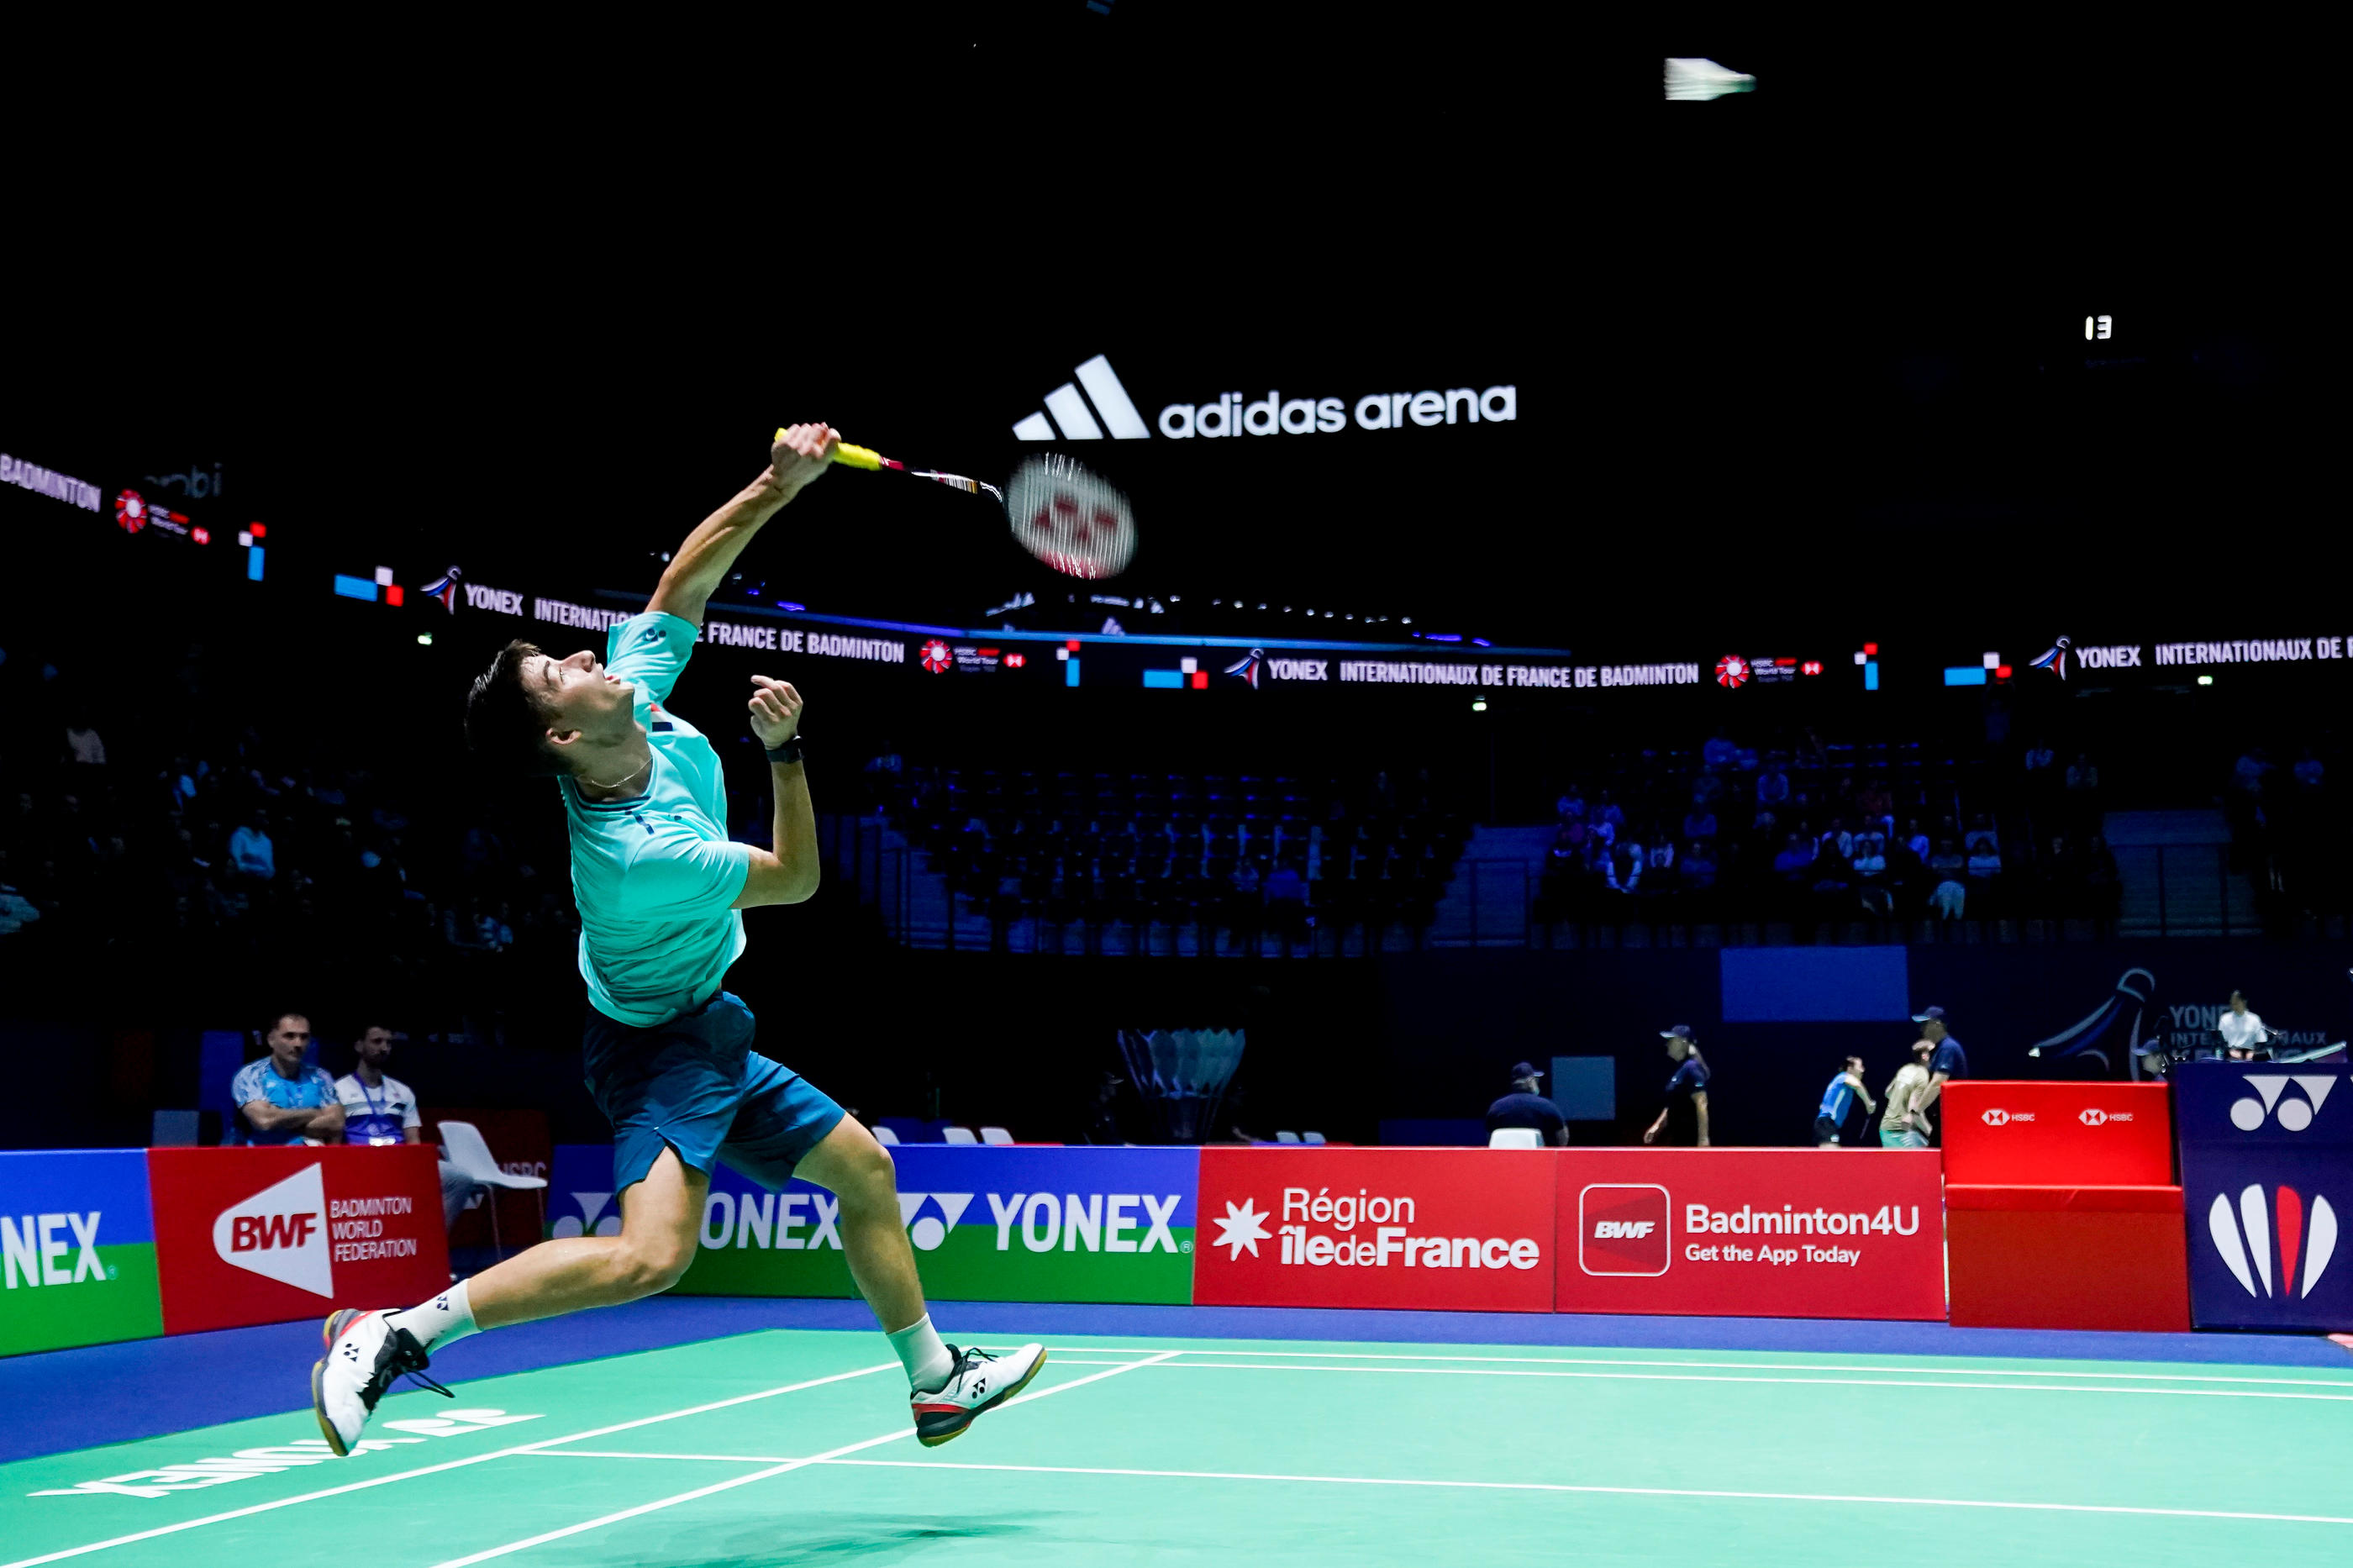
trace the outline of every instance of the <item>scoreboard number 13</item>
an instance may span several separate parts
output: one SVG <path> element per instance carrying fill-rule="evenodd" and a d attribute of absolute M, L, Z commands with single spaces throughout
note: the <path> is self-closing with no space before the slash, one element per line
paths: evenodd
<path fill-rule="evenodd" d="M 2107 315 L 2087 316 L 2084 322 L 2084 335 L 2086 341 L 2107 340 L 2112 337 L 2113 318 Z"/>

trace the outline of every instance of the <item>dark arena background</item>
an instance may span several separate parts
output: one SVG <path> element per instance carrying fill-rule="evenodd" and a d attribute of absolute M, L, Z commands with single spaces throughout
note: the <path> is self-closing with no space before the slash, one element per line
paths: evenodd
<path fill-rule="evenodd" d="M 0 1464 L 1 1564 L 300 1560 L 341 1542 L 393 1563 L 1481 1562 L 2252 1563 L 2344 1552 L 2353 1499 L 2329 1453 L 2353 1401 L 2353 1266 L 2336 1238 L 2353 1194 L 2353 849 L 2343 706 L 2353 635 L 2338 568 L 2341 328 L 2323 238 L 2333 121 L 2296 85 L 2326 62 L 2287 39 L 1937 26 L 1356 12 L 1243 18 L 1135 0 L 900 16 L 899 57 L 861 100 L 780 46 L 760 102 L 710 103 L 671 69 L 763 69 L 723 37 L 646 47 L 507 99 L 491 67 L 414 62 L 447 101 L 409 127 L 217 93 L 105 245 L 20 237 L 0 391 L 0 689 L 11 711 L 0 804 L 1 1385 L 24 1415 Z M 667 1289 L 432 1350 L 459 1408 L 401 1386 L 356 1454 L 301 1408 L 317 1319 L 484 1282 L 543 1240 L 641 1258 L 651 1212 L 583 1065 L 582 915 L 556 784 L 500 776 L 466 747 L 467 691 L 512 639 L 603 661 L 700 521 L 763 473 L 778 426 L 818 420 L 888 458 L 1002 486 L 1027 463 L 1081 467 L 1127 498 L 1135 549 L 1116 576 L 1074 578 L 1022 548 L 1023 505 L 839 465 L 768 521 L 712 592 L 672 708 L 716 751 L 729 838 L 770 854 L 781 787 L 743 708 L 760 675 L 801 693 L 818 892 L 747 913 L 728 979 L 773 1056 L 883 1137 L 915 1268 L 951 1342 L 1048 1345 L 1047 1369 L 946 1466 L 910 1451 L 835 1189 L 719 1168 Z M 292 1016 L 299 1057 L 374 1107 L 358 1047 L 375 1030 L 436 1159 L 260 1126 L 246 1107 Z"/>

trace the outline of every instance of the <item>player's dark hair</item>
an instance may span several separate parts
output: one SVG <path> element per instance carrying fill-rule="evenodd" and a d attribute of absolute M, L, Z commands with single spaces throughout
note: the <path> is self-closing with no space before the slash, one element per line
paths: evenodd
<path fill-rule="evenodd" d="M 527 659 L 543 652 L 535 645 L 518 639 L 507 644 L 473 684 L 467 701 L 465 728 L 470 749 L 500 773 L 529 776 L 548 776 L 561 773 L 565 769 L 541 742 L 553 717 L 526 682 L 523 674 Z"/>

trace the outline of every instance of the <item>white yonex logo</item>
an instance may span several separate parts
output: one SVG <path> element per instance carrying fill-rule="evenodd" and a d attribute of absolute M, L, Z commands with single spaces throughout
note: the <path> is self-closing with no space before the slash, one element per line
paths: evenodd
<path fill-rule="evenodd" d="M 213 1239 L 216 1253 L 224 1262 L 322 1297 L 332 1298 L 333 1289 L 322 1167 L 315 1163 L 223 1211 L 214 1222 Z"/>
<path fill-rule="evenodd" d="M 2246 1097 L 2232 1103 L 2230 1111 L 2231 1121 L 2242 1131 L 2251 1132 L 2260 1129 L 2267 1116 L 2275 1116 L 2278 1124 L 2288 1132 L 2301 1132 L 2312 1124 L 2338 1079 L 2331 1075 L 2292 1075 L 2246 1074 L 2243 1080 L 2262 1098 Z M 2284 1091 L 2291 1082 L 2302 1090 L 2304 1098 L 2283 1098 Z"/>
<path fill-rule="evenodd" d="M 969 1193 L 913 1193 L 902 1191 L 897 1194 L 903 1225 L 908 1227 L 912 1244 L 919 1250 L 929 1251 L 938 1249 L 976 1194 Z"/>
<path fill-rule="evenodd" d="M 1075 368 L 1076 385 L 1067 382 L 1045 395 L 1044 402 L 1052 422 L 1044 413 L 1032 413 L 1012 426 L 1017 438 L 1027 441 L 1052 441 L 1059 435 L 1069 441 L 1103 439 L 1106 426 L 1113 439 L 1148 438 L 1150 431 L 1104 356 L 1099 354 Z"/>
<path fill-rule="evenodd" d="M 609 1192 L 575 1192 L 571 1194 L 580 1212 L 578 1216 L 566 1215 L 556 1219 L 552 1227 L 552 1235 L 557 1238 L 575 1237 L 586 1234 L 606 1237 L 618 1236 L 622 1228 L 621 1215 L 615 1214 L 607 1215 L 603 1212 L 614 1194 Z"/>
<path fill-rule="evenodd" d="M 2267 1213 L 2263 1186 L 2250 1184 L 2239 1194 L 2235 1216 L 2229 1194 L 2218 1193 L 2209 1210 L 2209 1235 L 2224 1265 L 2251 1297 L 2308 1298 L 2331 1261 L 2339 1235 L 2336 1212 L 2325 1195 L 2312 1197 L 2308 1217 L 2303 1197 L 2294 1187 L 2276 1187 L 2271 1210 Z M 2274 1290 L 2274 1241 L 2277 1242 L 2277 1287 Z M 2303 1266 L 2299 1287 L 2297 1265 L 2300 1257 Z"/>
<path fill-rule="evenodd" d="M 38 1214 L 17 1216 L 0 1215 L 0 1272 L 4 1272 L 7 1290 L 27 1286 L 75 1284 L 86 1278 L 102 1281 L 110 1278 L 96 1247 L 101 1211 Z M 75 1256 L 70 1268 L 65 1264 L 69 1253 Z"/>

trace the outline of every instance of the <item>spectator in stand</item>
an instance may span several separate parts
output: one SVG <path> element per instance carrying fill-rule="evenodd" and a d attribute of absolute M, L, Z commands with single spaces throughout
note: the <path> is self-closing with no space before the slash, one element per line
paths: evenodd
<path fill-rule="evenodd" d="M 1971 879 L 1978 880 L 1989 880 L 1999 876 L 2002 869 L 2001 858 L 1991 839 L 1987 837 L 1978 841 L 1966 858 L 1965 868 Z"/>
<path fill-rule="evenodd" d="M 2252 747 L 2238 758 L 2234 767 L 2233 782 L 2237 787 L 2252 797 L 2261 795 L 2263 792 L 2265 779 L 2274 767 L 2263 747 Z"/>
<path fill-rule="evenodd" d="M 1717 835 L 1718 826 L 1716 816 L 1707 806 L 1695 802 L 1683 819 L 1682 837 L 1685 839 L 1714 839 Z"/>
<path fill-rule="evenodd" d="M 2321 788 L 2325 774 L 2325 767 L 2310 747 L 2302 750 L 2293 771 L 2298 785 L 2305 790 L 2316 792 Z"/>
<path fill-rule="evenodd" d="M 79 717 L 65 730 L 66 759 L 73 763 L 88 767 L 101 768 L 106 765 L 107 756 L 104 742 L 93 725 L 84 717 Z"/>
<path fill-rule="evenodd" d="M 1940 840 L 1927 861 L 1928 869 L 1940 879 L 1957 879 L 1967 869 L 1967 861 L 1954 839 L 1948 837 Z"/>
<path fill-rule="evenodd" d="M 1680 1100 L 1689 1101 L 1695 1128 L 1695 1147 L 1709 1148 L 1709 1105 L 1706 1087 L 1712 1075 L 1689 1026 L 1678 1024 L 1661 1033 L 1670 1057 L 1677 1065 L 1665 1088 L 1665 1104 L 1653 1122 L 1643 1132 L 1642 1142 L 1653 1144 L 1666 1129 Z"/>
<path fill-rule="evenodd" d="M 1810 840 L 1798 833 L 1792 832 L 1787 836 L 1784 847 L 1776 856 L 1773 864 L 1774 872 L 1785 881 L 1800 885 L 1810 881 L 1815 855 Z"/>
<path fill-rule="evenodd" d="M 1650 877 L 1654 890 L 1659 890 L 1673 869 L 1676 862 L 1677 853 L 1673 839 L 1662 832 L 1654 832 L 1647 849 L 1646 874 Z"/>
<path fill-rule="evenodd" d="M 2269 1044 L 2269 1033 L 2259 1016 L 2250 1011 L 2246 998 L 2242 992 L 2234 990 L 2230 996 L 2228 1008 L 2218 1016 L 2217 1030 L 2224 1043 L 2226 1059 L 2237 1061 L 2254 1061 L 2257 1049 Z"/>
<path fill-rule="evenodd" d="M 1288 864 L 1279 864 L 1262 879 L 1261 893 L 1269 924 L 1282 936 L 1287 954 L 1291 944 L 1300 939 L 1313 923 L 1307 912 L 1307 886 L 1298 871 Z"/>
<path fill-rule="evenodd" d="M 1711 889 L 1716 884 L 1718 866 L 1713 848 L 1695 840 L 1686 847 L 1680 863 L 1682 879 L 1684 886 L 1694 891 L 1704 891 Z"/>
<path fill-rule="evenodd" d="M 1883 781 L 1875 779 L 1869 782 L 1858 795 L 1858 804 L 1863 815 L 1865 827 L 1883 838 L 1894 829 L 1894 797 Z"/>
<path fill-rule="evenodd" d="M 267 818 L 258 811 L 231 834 L 228 840 L 228 855 L 232 867 L 238 875 L 258 881 L 267 882 L 274 879 L 276 872 L 274 845 L 267 830 Z"/>
<path fill-rule="evenodd" d="M 1949 875 L 1942 875 L 1929 895 L 1928 907 L 1931 913 L 1939 920 L 1950 921 L 1963 919 L 1966 906 L 1967 889 L 1965 883 Z"/>
<path fill-rule="evenodd" d="M 1600 826 L 1611 830 L 1611 836 L 1624 828 L 1626 820 L 1621 807 L 1615 802 L 1611 792 L 1605 789 L 1600 793 L 1599 805 L 1594 814 L 1595 820 Z"/>
<path fill-rule="evenodd" d="M 242 1135 L 237 1141 L 258 1144 L 321 1143 L 342 1141 L 345 1116 L 333 1079 L 322 1069 L 305 1061 L 312 1038 L 309 1019 L 301 1014 L 288 1013 L 278 1016 L 267 1037 L 269 1056 L 243 1066 L 232 1079 L 231 1095 Z"/>
<path fill-rule="evenodd" d="M 1999 849 L 1998 834 L 1989 816 L 1984 813 L 1978 813 L 1972 816 L 1969 827 L 1962 839 L 1964 850 L 1973 852 L 1983 847 Z"/>
<path fill-rule="evenodd" d="M 1817 1147 L 1834 1148 L 1841 1146 L 1841 1133 L 1858 1095 L 1862 1099 L 1867 1116 L 1878 1111 L 1863 1083 L 1864 1064 L 1860 1057 L 1849 1056 L 1827 1087 L 1820 1102 L 1813 1130 Z"/>
<path fill-rule="evenodd" d="M 1912 1019 L 1923 1026 L 1923 1037 L 1934 1049 L 1928 1067 L 1929 1079 L 1916 1101 L 1915 1110 L 1923 1112 L 1940 1097 L 1945 1084 L 1949 1080 L 1969 1077 L 1966 1054 L 1959 1041 L 1949 1035 L 1945 1023 L 1945 1009 L 1932 1005 Z"/>
<path fill-rule="evenodd" d="M 1933 847 L 1931 841 L 1923 830 L 1919 821 L 1916 817 L 1908 820 L 1903 841 L 1905 847 L 1925 868 L 1928 863 Z"/>
<path fill-rule="evenodd" d="M 1569 1140 L 1566 1119 L 1557 1105 L 1542 1095 L 1542 1071 L 1525 1060 L 1511 1068 L 1511 1092 L 1493 1103 L 1486 1113 L 1486 1127 L 1491 1135 L 1499 1129 L 1526 1129 L 1539 1131 L 1546 1145 L 1556 1147 L 1567 1145 Z"/>
<path fill-rule="evenodd" d="M 2056 754 L 2044 739 L 2029 743 L 2024 753 L 2023 765 L 2028 773 L 2036 778 L 2047 777 L 2053 773 Z"/>
<path fill-rule="evenodd" d="M 1921 1038 L 1911 1047 L 1912 1059 L 1894 1077 L 1885 1092 L 1885 1106 L 1880 1123 L 1880 1142 L 1886 1148 L 1918 1149 L 1927 1147 L 1927 1120 L 1917 1110 L 1920 1096 L 1926 1091 L 1930 1077 L 1928 1063 L 1936 1048 L 1932 1042 Z"/>
<path fill-rule="evenodd" d="M 2100 772 L 2085 752 L 2079 752 L 2065 772 L 2065 787 L 2071 800 L 2076 802 L 2081 809 L 2088 809 L 2090 802 L 2096 798 L 2100 786 Z"/>
<path fill-rule="evenodd" d="M 1857 878 L 1866 880 L 1883 880 L 1887 871 L 1887 862 L 1883 853 L 1875 841 L 1877 835 L 1857 837 L 1857 851 L 1850 866 Z"/>
<path fill-rule="evenodd" d="M 1778 807 L 1787 803 L 1790 794 L 1789 781 L 1778 755 L 1758 774 L 1756 788 L 1756 800 L 1760 807 Z"/>
<path fill-rule="evenodd" d="M 1849 858 L 1852 853 L 1852 835 L 1847 831 L 1842 816 L 1833 816 L 1827 830 L 1818 837 L 1818 850 L 1821 853 L 1835 853 L 1840 859 Z"/>

